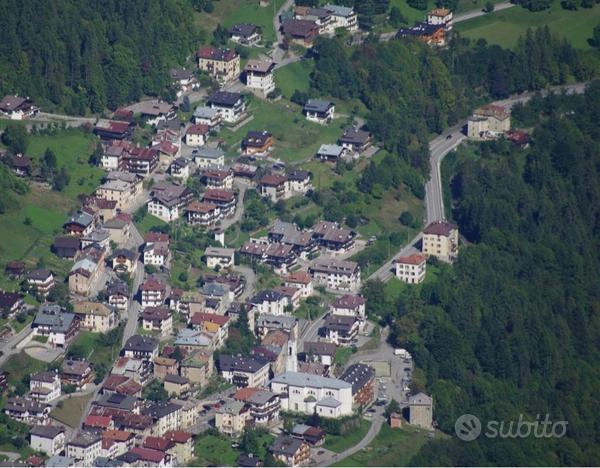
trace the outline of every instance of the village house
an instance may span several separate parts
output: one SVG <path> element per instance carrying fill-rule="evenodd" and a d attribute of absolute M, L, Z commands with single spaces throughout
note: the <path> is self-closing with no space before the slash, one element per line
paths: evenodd
<path fill-rule="evenodd" d="M 335 344 L 338 346 L 343 346 L 347 347 L 353 344 L 359 331 L 360 323 L 355 317 L 338 315 L 329 315 L 326 319 L 321 331 L 324 335 L 326 340 Z"/>
<path fill-rule="evenodd" d="M 117 201 L 113 200 L 108 200 L 94 195 L 92 195 L 85 198 L 82 202 L 82 206 L 85 211 L 91 214 L 101 223 L 112 218 L 117 214 L 119 210 L 117 207 Z"/>
<path fill-rule="evenodd" d="M 152 356 L 157 354 L 152 352 L 154 345 L 152 341 L 146 341 L 139 340 L 130 342 L 131 346 L 127 351 L 125 356 L 119 357 L 112 368 L 110 377 L 114 379 L 109 386 L 107 379 L 103 388 L 103 393 L 112 392 L 126 395 L 135 396 L 137 389 L 132 387 L 132 382 L 136 383 L 140 385 L 145 385 L 152 376 Z M 135 391 L 128 391 L 130 389 Z"/>
<path fill-rule="evenodd" d="M 269 362 L 265 363 L 251 358 L 239 356 L 232 356 L 223 354 L 219 356 L 219 368 L 221 376 L 230 383 L 236 385 L 237 388 L 250 387 L 262 387 L 266 385 L 269 377 Z"/>
<path fill-rule="evenodd" d="M 147 402 L 145 406 L 141 408 L 141 414 L 149 416 L 153 419 L 154 425 L 152 431 L 152 435 L 158 436 L 162 436 L 168 431 L 179 429 L 179 419 L 182 406 L 169 402 L 156 402 Z"/>
<path fill-rule="evenodd" d="M 60 348 L 66 348 L 78 333 L 79 329 L 79 320 L 73 313 L 64 312 L 58 305 L 52 306 L 42 306 L 39 310 L 34 319 L 31 326 L 33 330 L 34 335 L 45 336 L 49 337 L 47 343 Z"/>
<path fill-rule="evenodd" d="M 229 31 L 230 35 L 230 39 L 234 42 L 247 46 L 252 46 L 257 44 L 262 38 L 261 30 L 258 26 L 254 24 L 244 23 L 236 23 Z"/>
<path fill-rule="evenodd" d="M 277 292 L 281 293 L 286 296 L 288 305 L 292 308 L 292 311 L 296 311 L 300 307 L 301 293 L 299 289 L 294 287 L 276 286 L 273 290 Z"/>
<path fill-rule="evenodd" d="M 356 232 L 348 229 L 340 228 L 336 223 L 325 221 L 320 221 L 313 229 L 313 237 L 318 243 L 322 247 L 334 254 L 339 254 L 348 252 L 354 248 Z"/>
<path fill-rule="evenodd" d="M 81 238 L 82 257 L 79 258 L 87 257 L 91 260 L 101 264 L 99 265 L 103 271 L 104 267 L 104 254 L 110 250 L 110 234 L 107 230 L 100 226 Z"/>
<path fill-rule="evenodd" d="M 305 260 L 317 251 L 318 247 L 317 243 L 310 231 L 301 231 L 295 224 L 284 222 L 278 219 L 274 223 L 272 228 L 268 232 L 268 241 L 272 243 L 279 243 L 292 246 L 293 251 L 295 255 Z"/>
<path fill-rule="evenodd" d="M 223 150 L 216 148 L 200 148 L 193 150 L 192 154 L 194 161 L 196 165 L 199 169 L 210 168 L 220 168 L 224 166 L 225 159 Z"/>
<path fill-rule="evenodd" d="M 12 260 L 7 263 L 5 267 L 5 272 L 8 277 L 13 280 L 21 279 L 25 272 L 25 263 L 20 261 Z"/>
<path fill-rule="evenodd" d="M 168 103 L 156 100 L 152 100 L 150 101 L 143 101 L 140 105 L 140 110 L 139 110 L 141 119 L 148 125 L 157 126 L 159 122 L 172 119 L 175 115 L 175 110 L 174 106 Z"/>
<path fill-rule="evenodd" d="M 266 426 L 279 422 L 279 414 L 281 406 L 278 395 L 265 389 L 253 387 L 246 387 L 238 390 L 233 397 L 237 401 L 244 403 L 249 409 L 250 419 L 255 426 L 268 425 Z"/>
<path fill-rule="evenodd" d="M 90 432 L 82 432 L 66 444 L 66 452 L 67 456 L 75 460 L 79 466 L 91 467 L 94 466 L 94 460 L 101 455 L 102 445 L 102 439 L 100 435 Z"/>
<path fill-rule="evenodd" d="M 16 397 L 9 397 L 4 407 L 4 413 L 10 418 L 23 423 L 32 425 L 36 424 L 40 425 L 44 425 L 48 424 L 49 414 L 52 408 L 50 405 L 33 400 L 29 398 L 16 396 Z"/>
<path fill-rule="evenodd" d="M 355 319 L 359 321 L 359 328 L 362 330 L 366 321 L 366 301 L 363 296 L 351 294 L 346 294 L 338 298 L 330 305 L 330 310 L 333 315 L 354 317 Z"/>
<path fill-rule="evenodd" d="M 339 5 L 327 4 L 322 8 L 325 10 L 331 15 L 332 23 L 331 27 L 334 31 L 339 28 L 345 29 L 349 32 L 353 32 L 358 30 L 358 18 L 357 14 L 352 7 Z"/>
<path fill-rule="evenodd" d="M 189 379 L 185 377 L 178 374 L 167 374 L 164 380 L 164 388 L 170 396 L 176 396 L 184 399 L 188 398 L 189 394 L 191 388 Z"/>
<path fill-rule="evenodd" d="M 94 217 L 89 214 L 85 212 L 78 212 L 69 219 L 63 226 L 65 233 L 69 235 L 81 237 L 85 236 L 92 232 L 95 226 L 95 221 Z"/>
<path fill-rule="evenodd" d="M 270 174 L 264 176 L 259 183 L 258 189 L 261 196 L 268 198 L 274 203 L 278 201 L 288 199 L 291 195 L 289 179 L 285 176 L 276 174 Z"/>
<path fill-rule="evenodd" d="M 353 403 L 355 408 L 365 408 L 374 400 L 375 396 L 374 386 L 375 378 L 375 371 L 373 367 L 360 363 L 354 364 L 345 369 L 339 379 L 352 384 L 352 389 Z"/>
<path fill-rule="evenodd" d="M 160 267 L 168 266 L 170 260 L 169 239 L 169 235 L 167 234 L 150 232 L 144 235 L 144 239 L 145 243 L 143 251 L 143 260 L 145 265 L 152 265 Z"/>
<path fill-rule="evenodd" d="M 166 222 L 176 221 L 183 212 L 183 208 L 193 199 L 194 195 L 192 191 L 182 184 L 181 186 L 166 183 L 155 185 L 151 191 L 151 198 L 148 204 L 148 212 L 153 215 Z"/>
<path fill-rule="evenodd" d="M 199 400 L 192 398 L 185 400 L 175 398 L 171 398 L 169 401 L 180 406 L 179 419 L 180 430 L 191 430 L 198 424 L 200 411 L 202 410 L 202 406 Z M 171 431 L 167 431 L 162 437 L 170 438 L 168 435 Z"/>
<path fill-rule="evenodd" d="M 453 24 L 453 12 L 446 8 L 437 8 L 432 10 L 427 13 L 427 23 L 433 25 L 443 25 L 447 31 L 452 30 Z"/>
<path fill-rule="evenodd" d="M 344 131 L 343 135 L 339 138 L 338 143 L 348 151 L 358 154 L 362 153 L 372 144 L 372 136 L 370 132 L 359 129 L 351 128 Z"/>
<path fill-rule="evenodd" d="M 150 307 L 158 307 L 162 305 L 166 298 L 166 286 L 164 282 L 155 277 L 151 276 L 144 281 L 140 286 L 141 298 L 141 303 L 143 308 Z"/>
<path fill-rule="evenodd" d="M 219 207 L 211 203 L 201 202 L 194 200 L 184 210 L 187 222 L 192 225 L 197 225 L 203 227 L 210 227 L 215 225 L 221 220 L 221 211 Z"/>
<path fill-rule="evenodd" d="M 99 186 L 96 190 L 96 195 L 99 197 L 107 200 L 116 202 L 116 206 L 118 209 L 125 210 L 129 208 L 134 199 L 134 190 L 131 183 L 120 180 L 108 180 L 108 181 Z"/>
<path fill-rule="evenodd" d="M 30 446 L 32 450 L 42 452 L 49 456 L 60 454 L 64 450 L 65 444 L 65 429 L 63 426 L 43 425 L 36 425 L 30 429 Z"/>
<path fill-rule="evenodd" d="M 94 377 L 94 373 L 92 370 L 90 362 L 82 359 L 65 359 L 61 365 L 60 376 L 62 383 L 66 385 L 71 385 L 79 391 L 84 388 L 86 384 L 91 383 Z"/>
<path fill-rule="evenodd" d="M 38 402 L 46 404 L 60 397 L 61 393 L 61 381 L 57 372 L 43 371 L 44 372 L 39 372 L 30 376 L 29 386 L 30 390 L 30 397 Z"/>
<path fill-rule="evenodd" d="M 177 374 L 179 370 L 179 365 L 176 359 L 166 357 L 162 356 L 157 356 L 159 357 L 154 358 L 153 365 L 154 363 L 153 369 L 154 377 L 160 380 L 164 380 L 164 379 L 167 374 Z"/>
<path fill-rule="evenodd" d="M 297 424 L 292 428 L 291 435 L 292 437 L 297 438 L 305 442 L 311 446 L 319 446 L 324 443 L 326 434 L 324 430 L 313 426 L 309 426 L 305 424 Z"/>
<path fill-rule="evenodd" d="M 218 130 L 222 124 L 222 120 L 221 110 L 207 106 L 197 106 L 194 111 L 192 118 L 194 124 L 198 125 L 204 125 L 208 126 L 209 130 Z"/>
<path fill-rule="evenodd" d="M 467 137 L 474 139 L 494 138 L 507 132 L 510 130 L 510 113 L 502 107 L 497 105 L 489 104 L 476 109 L 468 120 L 467 125 Z"/>
<path fill-rule="evenodd" d="M 24 307 L 24 296 L 18 293 L 5 292 L 0 289 L 0 311 L 6 313 L 8 317 L 14 317 L 18 311 Z"/>
<path fill-rule="evenodd" d="M 434 256 L 440 260 L 445 262 L 452 263 L 458 255 L 458 247 L 459 239 L 458 226 L 444 221 L 437 221 L 430 224 L 423 230 L 422 253 L 428 256 Z"/>
<path fill-rule="evenodd" d="M 208 384 L 213 371 L 213 362 L 212 353 L 207 351 L 198 350 L 187 355 L 182 362 L 180 366 L 180 374 L 189 379 L 191 383 L 200 385 L 201 388 L 205 388 Z"/>
<path fill-rule="evenodd" d="M 312 47 L 313 42 L 320 32 L 319 26 L 315 21 L 292 19 L 287 19 L 283 21 L 281 28 L 284 36 L 288 37 L 294 42 L 308 48 Z"/>
<path fill-rule="evenodd" d="M 143 178 L 139 175 L 128 172 L 120 171 L 110 171 L 106 176 L 106 181 L 113 181 L 117 180 L 119 181 L 126 182 L 130 187 L 130 195 L 132 200 L 135 199 L 142 194 L 143 190 Z"/>
<path fill-rule="evenodd" d="M 248 164 L 240 163 L 234 163 L 231 168 L 235 177 L 243 178 L 249 181 L 253 180 L 256 175 L 258 168 L 257 166 Z"/>
<path fill-rule="evenodd" d="M 238 122 L 244 114 L 246 108 L 243 96 L 239 93 L 223 91 L 217 91 L 210 96 L 206 104 L 211 108 L 219 110 L 225 122 L 234 123 Z"/>
<path fill-rule="evenodd" d="M 221 83 L 226 83 L 237 79 L 240 74 L 240 57 L 233 49 L 219 49 L 207 46 L 198 50 L 196 54 L 199 69 L 206 72 L 212 77 Z"/>
<path fill-rule="evenodd" d="M 267 131 L 248 131 L 241 144 L 242 153 L 246 155 L 263 155 L 273 147 L 273 135 Z"/>
<path fill-rule="evenodd" d="M 183 182 L 186 182 L 190 175 L 190 166 L 191 162 L 184 158 L 176 158 L 170 165 L 168 171 L 172 177 L 179 179 Z"/>
<path fill-rule="evenodd" d="M 287 274 L 290 269 L 296 265 L 297 261 L 297 257 L 294 251 L 294 247 L 293 245 L 278 243 L 270 243 L 266 248 L 264 262 L 272 267 L 277 274 L 283 275 Z"/>
<path fill-rule="evenodd" d="M 23 119 L 35 116 L 39 111 L 39 109 L 29 97 L 20 97 L 16 95 L 6 95 L 0 102 L 0 115 L 4 115 L 8 117 L 12 120 L 23 120 Z"/>
<path fill-rule="evenodd" d="M 290 185 L 290 190 L 295 194 L 304 194 L 312 189 L 311 180 L 311 176 L 310 172 L 302 170 L 293 170 L 288 173 L 287 177 Z"/>
<path fill-rule="evenodd" d="M 395 260 L 395 274 L 397 278 L 406 283 L 411 284 L 418 284 L 424 281 L 426 274 L 426 256 L 421 254 L 416 253 L 411 255 L 400 257 Z"/>
<path fill-rule="evenodd" d="M 230 248 L 207 247 L 205 251 L 205 255 L 207 267 L 212 269 L 216 269 L 217 267 L 221 269 L 226 268 L 230 268 L 234 266 L 234 258 L 235 250 Z"/>
<path fill-rule="evenodd" d="M 27 156 L 21 154 L 17 154 L 10 158 L 6 158 L 12 169 L 15 174 L 19 177 L 29 177 L 31 174 L 31 158 Z"/>
<path fill-rule="evenodd" d="M 124 273 L 133 276 L 136 272 L 138 260 L 138 254 L 136 251 L 127 249 L 118 249 L 114 251 L 111 259 L 112 269 L 118 274 Z"/>
<path fill-rule="evenodd" d="M 317 151 L 316 156 L 320 161 L 325 162 L 335 163 L 346 156 L 346 149 L 342 146 L 334 144 L 322 144 Z"/>
<path fill-rule="evenodd" d="M 93 290 L 95 284 L 99 278 L 100 274 L 103 270 L 102 265 L 96 262 L 91 258 L 87 257 L 83 257 L 73 265 L 70 271 L 68 279 L 69 289 L 71 292 L 85 296 L 89 295 Z"/>
<path fill-rule="evenodd" d="M 56 237 L 52 246 L 52 251 L 58 256 L 62 258 L 71 259 L 75 258 L 79 251 L 80 245 L 80 238 L 75 236 L 59 236 Z"/>
<path fill-rule="evenodd" d="M 429 46 L 434 46 L 441 47 L 446 45 L 446 30 L 443 24 L 439 24 L 418 23 L 413 26 L 399 29 L 396 35 L 397 38 L 401 38 L 410 37 L 415 38 Z"/>
<path fill-rule="evenodd" d="M 106 170 L 113 171 L 119 171 L 125 169 L 124 155 L 126 151 L 126 146 L 123 144 L 115 144 L 115 140 L 109 140 L 110 144 L 104 148 L 100 161 L 100 167 Z M 128 143 L 126 142 L 118 141 L 121 143 Z M 127 128 L 130 128 L 127 123 Z"/>
<path fill-rule="evenodd" d="M 283 372 L 289 367 L 291 369 L 295 364 L 295 359 L 290 359 L 290 357 L 295 358 L 296 346 L 295 340 L 291 339 L 290 334 L 283 330 L 270 330 L 261 340 L 260 346 L 255 347 L 251 352 L 252 357 L 260 361 L 267 360 L 271 361 L 271 367 L 272 375 L 277 375 Z"/>
<path fill-rule="evenodd" d="M 108 458 L 113 459 L 125 453 L 133 448 L 136 440 L 136 436 L 133 432 L 113 429 L 103 431 L 101 435 L 102 439 L 102 450 Z M 97 461 L 94 465 L 97 466 Z"/>
<path fill-rule="evenodd" d="M 250 59 L 244 67 L 245 83 L 248 88 L 256 89 L 262 92 L 264 96 L 268 96 L 271 92 L 275 90 L 275 83 L 273 75 L 273 71 L 275 67 L 275 63 L 271 61 L 265 61 Z"/>
<path fill-rule="evenodd" d="M 116 327 L 118 323 L 118 317 L 114 308 L 98 302 L 88 301 L 73 302 L 73 311 L 79 319 L 81 328 L 84 328 L 95 333 L 106 333 Z"/>
<path fill-rule="evenodd" d="M 184 94 L 195 90 L 199 88 L 199 83 L 195 76 L 193 70 L 188 70 L 184 68 L 173 68 L 169 70 L 169 74 L 173 84 L 177 89 L 176 96 L 180 97 Z"/>
<path fill-rule="evenodd" d="M 173 323 L 170 311 L 165 307 L 146 307 L 141 315 L 142 323 L 142 328 L 147 331 L 157 332 L 162 337 L 168 337 L 173 331 Z"/>
<path fill-rule="evenodd" d="M 157 168 L 159 161 L 159 151 L 153 148 L 130 147 L 123 155 L 123 163 L 125 170 L 131 173 L 140 175 L 141 176 L 148 176 Z"/>
<path fill-rule="evenodd" d="M 355 262 L 343 260 L 331 260 L 318 260 L 308 269 L 316 284 L 322 285 L 329 289 L 340 291 L 352 292 L 358 290 L 361 284 L 360 273 L 360 266 Z"/>
<path fill-rule="evenodd" d="M 301 298 L 308 298 L 314 294 L 314 290 L 311 276 L 305 272 L 298 271 L 289 274 L 284 280 L 284 285 L 287 287 L 295 288 L 299 289 Z"/>
<path fill-rule="evenodd" d="M 327 10 L 323 8 L 317 8 L 305 6 L 296 6 L 294 9 L 294 18 L 298 20 L 313 21 L 319 26 L 319 34 L 329 34 L 334 32 L 333 21 L 331 13 Z"/>
<path fill-rule="evenodd" d="M 231 437 L 239 437 L 245 428 L 250 416 L 248 408 L 243 402 L 237 401 L 231 401 L 217 409 L 215 417 L 215 426 L 219 432 L 220 432 Z"/>
<path fill-rule="evenodd" d="M 306 414 L 316 413 L 320 416 L 332 418 L 347 416 L 352 414 L 352 385 L 342 380 L 295 372 L 287 372 L 273 378 L 270 382 L 271 391 L 280 395 L 281 405 L 282 410 Z"/>
<path fill-rule="evenodd" d="M 335 106 L 333 102 L 317 99 L 309 99 L 303 108 L 303 114 L 307 120 L 321 124 L 328 124 L 335 118 Z"/>
<path fill-rule="evenodd" d="M 213 334 L 187 328 L 182 328 L 178 333 L 174 345 L 189 353 L 193 353 L 198 350 L 208 351 L 211 352 L 215 350 L 215 345 L 217 337 Z"/>
<path fill-rule="evenodd" d="M 126 357 L 151 361 L 158 355 L 159 340 L 155 338 L 137 335 L 133 335 L 128 339 L 123 348 L 123 355 Z"/>
<path fill-rule="evenodd" d="M 208 189 L 220 189 L 231 190 L 233 187 L 233 174 L 230 169 L 206 168 L 202 170 L 200 178 Z"/>
<path fill-rule="evenodd" d="M 285 308 L 288 304 L 287 296 L 282 293 L 272 290 L 263 290 L 250 299 L 248 302 L 254 306 L 259 314 L 280 315 L 286 315 Z"/>
<path fill-rule="evenodd" d="M 185 135 L 185 144 L 189 146 L 204 146 L 208 140 L 209 128 L 206 124 L 194 124 L 187 129 Z"/>
<path fill-rule="evenodd" d="M 93 132 L 103 140 L 124 140 L 130 138 L 134 127 L 133 123 L 106 119 L 99 119 L 94 127 Z"/>
<path fill-rule="evenodd" d="M 234 191 L 219 189 L 209 189 L 204 192 L 202 200 L 205 202 L 213 204 L 219 207 L 221 214 L 224 218 L 228 218 L 234 214 L 236 207 L 236 197 Z"/>
<path fill-rule="evenodd" d="M 169 430 L 162 436 L 174 443 L 174 447 L 170 451 L 174 459 L 176 466 L 182 466 L 188 464 L 194 457 L 194 442 L 192 434 L 179 430 Z"/>
<path fill-rule="evenodd" d="M 108 296 L 108 304 L 113 307 L 122 312 L 127 310 L 129 305 L 129 292 L 127 284 L 120 280 L 116 279 L 111 281 L 107 286 L 106 292 Z"/>
<path fill-rule="evenodd" d="M 310 457 L 310 448 L 308 444 L 302 440 L 286 435 L 279 435 L 271 445 L 270 444 L 269 450 L 277 462 L 282 462 L 285 466 L 296 467 L 308 465 Z"/>
<path fill-rule="evenodd" d="M 333 365 L 337 348 L 335 344 L 326 342 L 313 342 L 305 341 L 303 347 L 303 354 L 302 356 L 306 362 L 319 362 L 325 366 L 329 366 Z"/>

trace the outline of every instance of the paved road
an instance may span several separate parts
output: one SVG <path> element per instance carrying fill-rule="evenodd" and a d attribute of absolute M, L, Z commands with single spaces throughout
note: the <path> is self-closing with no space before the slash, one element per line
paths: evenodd
<path fill-rule="evenodd" d="M 19 460 L 20 456 L 20 454 L 15 452 L 4 451 L 0 451 L 0 455 L 3 455 L 7 457 L 8 459 L 8 461 L 13 462 Z"/>
<path fill-rule="evenodd" d="M 22 350 L 15 347 L 23 340 L 32 332 L 31 328 L 27 325 L 22 331 L 15 335 L 14 335 L 4 342 L 0 342 L 0 350 L 4 353 L 0 357 L 0 365 L 3 365 L 10 356 L 14 354 L 17 354 Z"/>
<path fill-rule="evenodd" d="M 486 15 L 491 13 L 484 12 L 483 10 L 474 10 L 458 15 L 454 16 L 453 22 L 456 23 L 466 21 L 478 17 Z M 507 9 L 512 7 L 516 5 L 509 2 L 505 2 L 496 4 L 492 13 Z"/>
<path fill-rule="evenodd" d="M 244 290 L 238 299 L 240 302 L 244 302 L 255 294 L 256 290 L 256 283 L 257 281 L 256 274 L 253 269 L 247 266 L 243 265 L 237 265 L 232 268 L 235 272 L 245 277 L 246 282 L 245 285 Z"/>
<path fill-rule="evenodd" d="M 224 230 L 228 229 L 232 225 L 241 221 L 244 213 L 244 203 L 243 203 L 245 192 L 249 187 L 250 185 L 236 178 L 235 182 L 235 186 L 239 189 L 238 198 L 237 202 L 236 209 L 233 216 L 222 221 L 220 227 L 220 228 Z"/>
<path fill-rule="evenodd" d="M 294 5 L 294 0 L 286 0 L 279 9 L 274 16 L 273 21 L 273 25 L 276 36 L 276 40 L 273 45 L 272 60 L 278 64 L 283 61 L 284 56 L 286 51 L 285 51 L 278 46 L 283 42 L 284 37 L 281 31 L 281 27 L 280 16 L 283 12 L 288 10 Z"/>

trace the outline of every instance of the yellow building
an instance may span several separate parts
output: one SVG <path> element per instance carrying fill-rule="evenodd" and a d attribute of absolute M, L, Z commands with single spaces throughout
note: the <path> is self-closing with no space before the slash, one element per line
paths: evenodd
<path fill-rule="evenodd" d="M 479 108 L 474 111 L 472 116 L 468 119 L 467 134 L 469 138 L 477 139 L 494 137 L 510 130 L 510 113 L 506 111 L 503 107 L 495 105 L 487 105 Z"/>
<path fill-rule="evenodd" d="M 445 262 L 452 263 L 458 255 L 458 249 L 459 237 L 458 228 L 456 225 L 442 221 L 437 221 L 428 225 L 423 231 L 422 248 L 422 252 L 428 256 L 435 256 L 440 260 Z"/>
<path fill-rule="evenodd" d="M 215 416 L 215 427 L 222 433 L 234 437 L 241 435 L 250 416 L 248 409 L 244 403 L 239 401 L 232 401 L 219 408 Z"/>

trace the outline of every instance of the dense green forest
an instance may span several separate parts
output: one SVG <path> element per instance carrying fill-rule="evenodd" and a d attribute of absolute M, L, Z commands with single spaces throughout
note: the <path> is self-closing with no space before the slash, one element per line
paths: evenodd
<path fill-rule="evenodd" d="M 73 114 L 82 114 L 87 111 L 102 112 L 106 107 L 114 108 L 120 104 L 138 99 L 143 94 L 156 96 L 165 93 L 169 84 L 168 70 L 170 66 L 183 62 L 198 44 L 203 34 L 194 27 L 191 3 L 186 0 L 59 0 L 50 1 L 20 0 L 4 0 L 0 17 L 0 95 L 15 93 L 30 96 L 47 107 Z"/>
<path fill-rule="evenodd" d="M 451 186 L 454 203 L 453 214 L 469 244 L 463 248 L 456 265 L 444 268 L 437 281 L 423 286 L 419 295 L 410 289 L 391 304 L 378 283 L 367 287 L 369 313 L 382 314 L 392 326 L 394 344 L 407 346 L 426 375 L 426 388 L 435 398 L 435 417 L 441 429 L 453 435 L 455 419 L 468 412 L 485 421 L 517 421 L 520 414 L 530 422 L 549 414 L 550 421 L 568 421 L 565 438 L 490 439 L 482 436 L 470 443 L 456 439 L 430 441 L 413 461 L 414 465 L 597 465 L 600 460 L 600 401 L 597 396 L 600 385 L 600 205 L 600 82 L 593 82 L 584 96 L 540 98 L 517 110 L 519 120 L 537 121 L 529 150 L 519 149 L 504 141 L 482 144 L 475 152 L 469 147 L 456 160 Z"/>

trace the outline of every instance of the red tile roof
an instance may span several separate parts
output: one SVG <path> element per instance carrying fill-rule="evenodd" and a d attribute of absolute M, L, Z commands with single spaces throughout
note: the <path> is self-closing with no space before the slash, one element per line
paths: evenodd
<path fill-rule="evenodd" d="M 195 313 L 191 318 L 191 323 L 194 325 L 200 325 L 205 322 L 215 323 L 221 326 L 225 325 L 229 321 L 229 317 L 227 316 L 217 314 L 205 313 Z"/>
<path fill-rule="evenodd" d="M 169 430 L 171 431 L 167 431 L 164 435 L 164 438 L 168 439 L 176 443 L 185 443 L 189 441 L 192 437 L 192 434 L 179 430 Z"/>
<path fill-rule="evenodd" d="M 84 421 L 84 426 L 96 427 L 107 428 L 110 424 L 113 419 L 109 416 L 104 416 L 88 415 Z"/>
<path fill-rule="evenodd" d="M 156 437 L 148 436 L 144 441 L 144 447 L 147 448 L 162 451 L 164 452 L 171 448 L 175 444 L 171 440 L 161 437 Z"/>
<path fill-rule="evenodd" d="M 189 127 L 186 132 L 186 135 L 205 135 L 209 133 L 210 129 L 208 125 L 204 124 L 197 124 Z"/>
<path fill-rule="evenodd" d="M 408 256 L 400 257 L 396 259 L 396 263 L 408 264 L 413 265 L 419 265 L 426 261 L 426 256 L 422 254 L 417 253 Z"/>
<path fill-rule="evenodd" d="M 130 451 L 143 460 L 148 461 L 155 463 L 160 463 L 166 456 L 165 452 L 148 448 L 137 447 L 133 447 Z"/>
<path fill-rule="evenodd" d="M 235 400 L 244 401 L 248 400 L 250 397 L 260 390 L 259 388 L 253 387 L 247 387 L 237 390 L 233 397 Z"/>
<path fill-rule="evenodd" d="M 310 284 L 312 280 L 311 276 L 306 272 L 299 271 L 290 274 L 286 277 L 285 281 L 287 282 L 305 284 Z"/>
<path fill-rule="evenodd" d="M 270 175 L 266 175 L 260 180 L 260 184 L 262 185 L 273 186 L 277 186 L 283 184 L 287 179 L 285 176 L 272 174 Z"/>
<path fill-rule="evenodd" d="M 441 236 L 445 236 L 445 237 L 449 236 L 452 230 L 459 228 L 455 224 L 449 223 L 442 221 L 435 221 L 427 226 L 423 231 L 424 234 L 431 234 Z"/>

